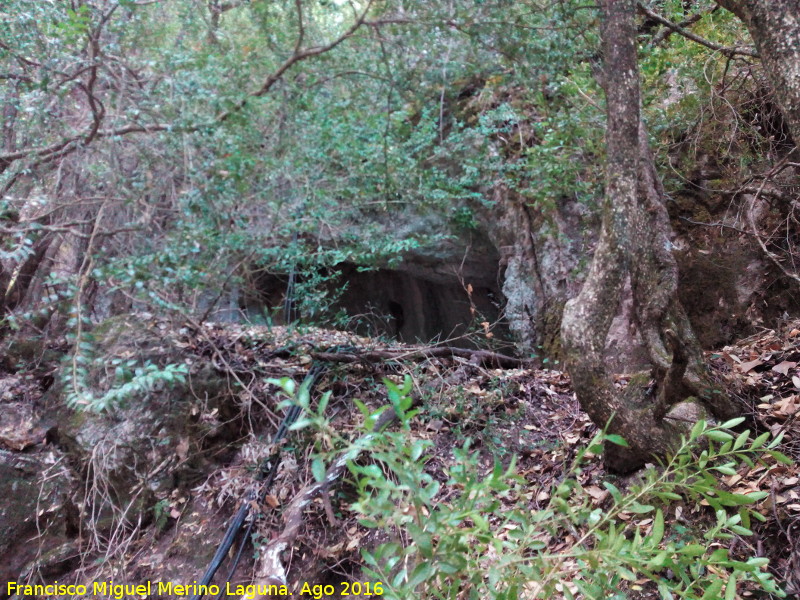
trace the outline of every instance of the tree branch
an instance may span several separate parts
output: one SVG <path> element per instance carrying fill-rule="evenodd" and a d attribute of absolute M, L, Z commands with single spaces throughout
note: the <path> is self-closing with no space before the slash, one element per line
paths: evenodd
<path fill-rule="evenodd" d="M 637 7 L 640 12 L 649 18 L 658 22 L 675 32 L 690 40 L 695 42 L 729 57 L 740 55 L 758 58 L 759 56 L 755 51 L 748 49 L 741 49 L 734 47 L 725 47 L 710 41 L 672 22 L 651 10 L 641 2 L 637 2 Z"/>
<path fill-rule="evenodd" d="M 714 12 L 719 9 L 718 5 L 710 8 L 705 11 L 699 12 L 694 14 L 677 24 L 678 27 L 683 28 L 689 27 L 700 20 L 705 16 Z M 657 45 L 668 38 L 675 30 L 669 27 L 665 27 L 654 36 L 650 43 L 653 46 Z"/>
<path fill-rule="evenodd" d="M 298 63 L 332 50 L 354 35 L 365 22 L 375 0 L 369 0 L 366 6 L 347 30 L 335 39 L 324 45 L 301 48 L 304 35 L 302 20 L 302 13 L 300 13 L 300 31 L 294 52 L 276 70 L 267 77 L 262 85 L 230 108 L 218 114 L 209 122 L 180 127 L 176 127 L 168 123 L 140 124 L 131 124 L 108 130 L 100 129 L 97 117 L 101 112 L 100 106 L 96 105 L 92 108 L 94 117 L 92 124 L 87 131 L 64 139 L 47 146 L 0 154 L 0 174 L 14 162 L 25 158 L 34 157 L 39 159 L 29 168 L 35 168 L 72 152 L 81 145 L 95 139 L 121 136 L 138 133 L 153 133 L 171 131 L 183 133 L 190 133 L 222 123 L 235 114 L 242 110 L 250 99 L 265 96 L 288 70 Z M 6 194 L 16 181 L 16 175 L 0 191 L 0 197 Z M 11 50 L 6 44 L 0 42 L 0 48 Z M 92 87 L 94 82 L 90 79 Z"/>
<path fill-rule="evenodd" d="M 362 352 L 315 352 L 311 354 L 313 358 L 324 361 L 346 363 L 365 362 L 369 363 L 390 360 L 401 360 L 413 358 L 427 359 L 433 357 L 457 357 L 467 359 L 475 364 L 491 368 L 533 368 L 539 366 L 539 361 L 535 359 L 523 359 L 484 350 L 476 350 L 447 346 L 436 346 L 412 351 L 404 350 L 378 350 Z"/>

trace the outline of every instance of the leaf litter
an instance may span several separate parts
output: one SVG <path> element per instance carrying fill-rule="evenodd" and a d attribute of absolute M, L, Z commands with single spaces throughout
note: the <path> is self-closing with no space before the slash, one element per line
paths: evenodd
<path fill-rule="evenodd" d="M 506 464 L 516 455 L 518 473 L 528 486 L 523 497 L 533 511 L 545 507 L 576 453 L 591 440 L 597 430 L 576 402 L 567 374 L 553 369 L 490 369 L 458 357 L 337 364 L 319 391 L 331 391 L 331 423 L 341 435 L 356 437 L 362 417 L 351 401 L 357 397 L 374 410 L 386 402 L 379 382 L 383 376 L 399 381 L 406 372 L 430 386 L 421 415 L 412 422 L 411 436 L 432 441 L 428 471 L 442 482 L 453 461 L 452 449 L 469 436 L 482 457 L 480 463 L 489 473 L 497 457 Z M 220 520 L 253 485 L 254 469 L 272 449 L 265 441 L 280 415 L 279 396 L 266 379 L 287 376 L 300 380 L 310 368 L 312 350 L 337 346 L 375 350 L 423 351 L 425 347 L 385 342 L 330 330 L 307 328 L 301 332 L 281 327 L 267 328 L 228 324 L 203 325 L 202 332 L 167 328 L 164 338 L 184 353 L 187 364 L 209 361 L 218 371 L 239 377 L 247 375 L 247 390 L 240 393 L 241 409 L 255 416 L 237 446 L 236 456 L 210 471 L 203 483 L 191 490 L 191 498 L 177 489 L 167 496 L 169 517 L 177 527 L 192 510 L 197 518 L 186 522 L 187 536 L 217 535 Z M 784 435 L 781 451 L 796 460 L 800 457 L 800 430 L 795 422 L 800 407 L 800 321 L 765 331 L 707 355 L 707 360 L 722 384 L 748 407 L 751 429 Z M 770 567 L 788 591 L 800 590 L 800 473 L 797 467 L 773 461 L 751 467 L 742 464 L 735 473 L 720 478 L 733 493 L 768 492 L 758 508 L 767 521 L 754 527 L 755 536 L 734 539 L 731 555 L 770 557 Z M 298 581 L 333 570 L 343 577 L 358 575 L 361 550 L 385 541 L 380 531 L 363 529 L 350 507 L 346 481 L 339 493 L 315 500 L 306 511 L 303 527 L 295 541 L 289 568 L 290 580 Z M 310 453 L 296 449 L 284 454 L 274 489 L 267 495 L 257 526 L 257 539 L 268 540 L 280 530 L 280 512 L 306 483 L 312 481 Z M 595 507 L 605 507 L 610 499 L 601 457 L 590 454 L 579 483 Z M 713 521 L 713 509 L 677 504 L 665 519 L 698 526 Z M 152 578 L 167 563 L 157 560 L 164 548 L 154 546 L 151 554 L 143 544 L 138 551 L 138 571 Z M 549 553 L 566 552 L 577 540 L 572 532 L 557 536 L 540 536 Z M 622 513 L 626 527 L 646 535 L 653 527 L 652 514 Z M 631 583 L 631 597 L 652 598 L 644 580 Z M 0 442 L 16 451 L 23 448 L 9 432 Z M 21 389 L 20 381 L 10 374 L 1 383 L 11 390 Z M 23 443 L 47 443 L 46 437 L 37 433 Z M 447 502 L 451 490 L 442 485 L 439 501 Z M 565 575 L 579 571 L 564 562 Z M 619 387 L 628 383 L 625 375 L 617 377 Z M 210 412 L 199 417 L 212 420 L 219 417 Z M 574 586 L 566 578 L 562 585 L 571 591 Z"/>

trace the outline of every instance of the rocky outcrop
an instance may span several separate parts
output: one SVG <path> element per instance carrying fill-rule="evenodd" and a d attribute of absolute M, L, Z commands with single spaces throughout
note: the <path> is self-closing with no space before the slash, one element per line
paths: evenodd
<path fill-rule="evenodd" d="M 574 275 L 579 269 L 582 259 L 590 242 L 587 211 L 577 203 L 564 199 L 548 213 L 529 205 L 525 199 L 501 186 L 493 190 L 494 208 L 483 220 L 488 233 L 501 252 L 502 288 L 505 299 L 505 317 L 521 350 L 527 353 L 533 352 L 547 357 L 558 358 L 560 351 L 559 332 L 563 305 L 580 287 Z"/>
<path fill-rule="evenodd" d="M 103 531 L 136 526 L 151 519 L 156 501 L 176 489 L 190 485 L 205 473 L 205 455 L 236 436 L 241 415 L 235 400 L 237 394 L 222 374 L 214 368 L 211 361 L 192 360 L 187 364 L 185 349 L 155 321 L 127 316 L 109 319 L 91 332 L 94 351 L 105 359 L 102 364 L 93 363 L 83 384 L 90 385 L 92 394 L 99 397 L 120 384 L 119 376 L 106 366 L 119 363 L 132 374 L 149 364 L 162 369 L 176 363 L 187 366 L 187 377 L 176 379 L 172 386 L 158 381 L 110 404 L 103 410 L 93 410 L 91 406 L 74 409 L 65 408 L 66 385 L 52 391 L 49 400 L 54 408 L 60 407 L 58 444 L 75 464 L 83 464 L 86 494 L 78 500 L 84 507 L 84 518 L 91 519 L 91 530 Z"/>
<path fill-rule="evenodd" d="M 74 523 L 70 518 L 72 511 L 68 510 L 72 480 L 68 470 L 63 463 L 64 456 L 56 450 L 45 451 L 29 454 L 0 450 L 0 552 L 0 581 L 16 581 L 22 568 L 32 560 L 59 546 Z"/>

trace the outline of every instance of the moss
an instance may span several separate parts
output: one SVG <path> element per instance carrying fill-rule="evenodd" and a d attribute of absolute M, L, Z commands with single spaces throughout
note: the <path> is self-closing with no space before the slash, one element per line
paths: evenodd
<path fill-rule="evenodd" d="M 542 311 L 542 319 L 540 327 L 541 350 L 543 355 L 552 360 L 563 360 L 564 356 L 561 340 L 561 322 L 563 314 L 565 301 L 553 302 Z"/>
<path fill-rule="evenodd" d="M 630 379 L 622 395 L 622 401 L 623 405 L 635 410 L 639 411 L 643 410 L 652 411 L 654 405 L 651 390 L 652 375 L 650 371 L 640 371 L 631 375 Z"/>
<path fill-rule="evenodd" d="M 23 338 L 14 337 L 4 344 L 3 352 L 6 356 L 6 360 L 11 368 L 17 364 L 34 362 L 40 359 L 45 349 L 43 340 L 37 336 L 31 336 Z"/>

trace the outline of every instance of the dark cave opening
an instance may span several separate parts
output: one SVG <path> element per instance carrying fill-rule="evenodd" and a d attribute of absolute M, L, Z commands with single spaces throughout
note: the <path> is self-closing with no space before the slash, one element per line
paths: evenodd
<path fill-rule="evenodd" d="M 486 340 L 486 332 L 491 330 L 493 340 L 508 340 L 509 334 L 503 319 L 502 293 L 492 281 L 497 281 L 496 273 L 473 283 L 456 276 L 425 276 L 408 267 L 397 269 L 382 268 L 365 270 L 353 263 L 341 263 L 329 277 L 326 292 L 336 300 L 315 322 L 322 325 L 338 325 L 362 335 L 387 337 L 410 343 L 444 342 L 449 339 L 454 344 L 464 346 L 481 345 L 481 336 Z M 247 319 L 257 322 L 269 314 L 272 323 L 285 323 L 284 309 L 289 276 L 263 273 L 252 281 L 251 289 L 240 298 L 240 306 Z"/>

